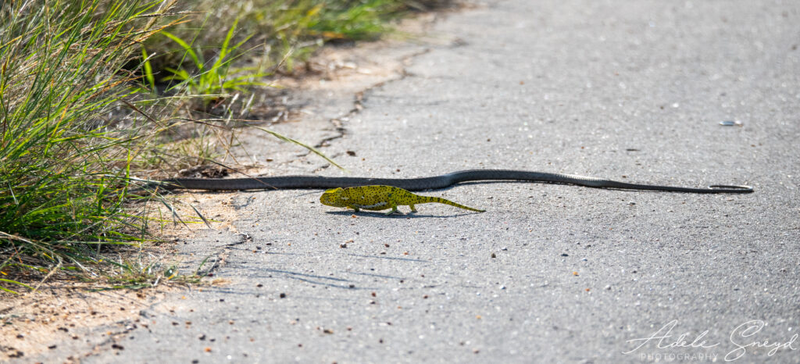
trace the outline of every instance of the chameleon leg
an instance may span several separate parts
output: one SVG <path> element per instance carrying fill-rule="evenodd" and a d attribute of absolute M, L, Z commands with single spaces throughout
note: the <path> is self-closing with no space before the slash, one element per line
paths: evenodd
<path fill-rule="evenodd" d="M 400 212 L 397 207 L 397 204 L 395 203 L 391 203 L 391 209 L 390 211 L 386 213 L 386 215 L 390 215 L 394 213 L 400 213 Z"/>
<path fill-rule="evenodd" d="M 414 204 L 413 204 L 409 205 L 409 206 L 412 212 L 417 212 L 416 208 L 415 208 Z"/>
<path fill-rule="evenodd" d="M 360 212 L 360 210 L 358 207 L 354 206 L 351 206 L 349 207 L 353 208 L 355 212 Z"/>

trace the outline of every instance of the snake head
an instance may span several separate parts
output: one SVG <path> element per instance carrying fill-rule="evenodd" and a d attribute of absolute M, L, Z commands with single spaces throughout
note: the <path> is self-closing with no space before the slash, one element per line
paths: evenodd
<path fill-rule="evenodd" d="M 336 207 L 346 207 L 346 203 L 347 198 L 343 196 L 343 188 L 336 188 L 327 190 L 322 194 L 320 198 L 320 202 L 324 205 Z"/>

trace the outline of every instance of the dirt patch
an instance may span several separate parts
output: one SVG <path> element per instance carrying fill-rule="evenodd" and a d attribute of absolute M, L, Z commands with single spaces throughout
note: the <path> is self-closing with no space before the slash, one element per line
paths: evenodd
<path fill-rule="evenodd" d="M 86 327 L 97 327 L 120 322 L 136 322 L 140 311 L 163 297 L 164 292 L 173 289 L 165 287 L 135 291 L 126 290 L 94 292 L 87 291 L 88 286 L 81 286 L 73 282 L 52 282 L 35 293 L 18 296 L 5 296 L 0 303 L 0 323 L 2 330 L 0 337 L 0 359 L 8 359 L 30 357 L 42 352 L 56 349 L 64 342 L 82 342 Z"/>

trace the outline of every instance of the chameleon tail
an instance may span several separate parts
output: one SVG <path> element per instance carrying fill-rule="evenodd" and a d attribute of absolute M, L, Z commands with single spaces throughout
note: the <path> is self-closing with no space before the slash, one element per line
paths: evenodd
<path fill-rule="evenodd" d="M 482 210 L 473 208 L 459 204 L 443 198 L 435 197 L 428 197 L 426 202 L 433 202 L 440 203 L 448 205 L 467 210 L 478 212 L 485 212 L 485 210 Z"/>

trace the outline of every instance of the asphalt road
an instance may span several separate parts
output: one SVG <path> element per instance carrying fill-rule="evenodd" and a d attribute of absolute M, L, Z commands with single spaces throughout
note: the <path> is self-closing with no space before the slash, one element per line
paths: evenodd
<path fill-rule="evenodd" d="M 138 321 L 91 329 L 86 349 L 62 345 L 39 359 L 51 363 L 72 354 L 86 363 L 126 362 L 149 363 L 393 363 L 397 362 L 520 363 L 620 363 L 683 362 L 800 363 L 800 195 L 798 188 L 800 141 L 800 1 L 550 1 L 504 0 L 452 14 L 436 24 L 432 32 L 458 41 L 422 47 L 431 49 L 410 59 L 404 77 L 365 91 L 362 110 L 344 121 L 345 135 L 323 148 L 357 176 L 416 177 L 474 168 L 507 168 L 578 174 L 635 182 L 681 185 L 750 184 L 757 192 L 749 195 L 704 195 L 600 190 L 570 186 L 523 183 L 470 184 L 428 193 L 488 211 L 479 215 L 436 204 L 418 206 L 420 213 L 387 217 L 375 212 L 354 214 L 319 205 L 319 192 L 283 191 L 217 194 L 231 210 L 229 225 L 178 242 L 183 255 L 219 260 L 213 275 L 224 283 L 177 293 L 141 312 Z M 310 157 L 298 167 L 310 173 L 322 163 Z M 306 140 L 320 130 L 311 128 L 295 138 Z M 722 121 L 738 121 L 739 126 L 721 126 Z M 328 167 L 321 174 L 344 175 Z"/>

